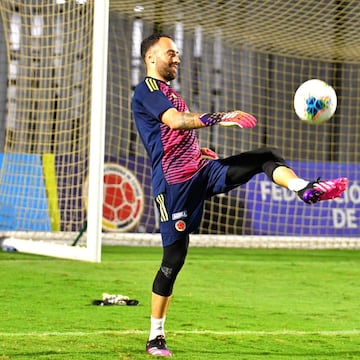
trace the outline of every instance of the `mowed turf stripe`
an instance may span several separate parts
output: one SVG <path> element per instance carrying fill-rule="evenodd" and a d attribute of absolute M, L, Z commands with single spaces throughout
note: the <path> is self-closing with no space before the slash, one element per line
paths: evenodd
<path fill-rule="evenodd" d="M 313 335 L 326 336 L 356 335 L 360 335 L 360 330 L 353 329 L 355 330 L 325 330 L 313 331 L 291 330 L 258 331 L 245 330 L 243 331 L 223 331 L 201 330 L 189 330 L 167 331 L 167 334 L 184 334 L 207 335 L 225 335 L 232 336 L 230 335 L 239 336 L 245 335 L 264 336 L 282 335 L 303 336 Z M 135 330 L 119 330 L 115 331 L 107 330 L 102 331 L 86 331 L 64 332 L 36 332 L 8 333 L 10 332 L 0 333 L 0 337 L 10 337 L 35 336 L 39 337 L 48 336 L 80 336 L 103 335 L 126 335 L 147 334 L 149 331 Z"/>

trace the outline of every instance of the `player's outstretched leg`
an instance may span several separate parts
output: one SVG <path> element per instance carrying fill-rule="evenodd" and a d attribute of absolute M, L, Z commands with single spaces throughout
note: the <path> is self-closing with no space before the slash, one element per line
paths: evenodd
<path fill-rule="evenodd" d="M 347 189 L 348 183 L 348 179 L 344 177 L 324 181 L 319 178 L 315 181 L 311 182 L 303 189 L 297 192 L 297 195 L 306 203 L 311 204 L 316 203 L 320 201 L 332 199 L 336 198 L 341 196 L 343 192 Z"/>
<path fill-rule="evenodd" d="M 154 339 L 147 342 L 146 347 L 146 352 L 154 356 L 163 357 L 167 357 L 172 356 L 172 354 L 168 348 L 167 349 L 165 338 L 163 335 L 159 335 Z"/>

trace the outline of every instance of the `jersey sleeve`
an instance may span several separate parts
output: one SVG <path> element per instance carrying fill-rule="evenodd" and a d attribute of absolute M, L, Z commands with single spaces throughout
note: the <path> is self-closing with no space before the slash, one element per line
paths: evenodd
<path fill-rule="evenodd" d="M 167 110 L 174 107 L 172 103 L 165 95 L 160 89 L 156 81 L 152 79 L 147 78 L 145 81 L 145 85 L 142 90 L 142 94 L 138 98 L 141 102 L 146 111 L 156 118 L 160 120 L 160 116 Z"/>

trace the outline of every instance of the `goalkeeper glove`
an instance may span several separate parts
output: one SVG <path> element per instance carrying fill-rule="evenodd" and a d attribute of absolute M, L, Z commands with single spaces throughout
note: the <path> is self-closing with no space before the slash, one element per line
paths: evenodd
<path fill-rule="evenodd" d="M 202 159 L 213 160 L 219 159 L 219 156 L 212 150 L 208 148 L 201 148 L 201 155 Z"/>
<path fill-rule="evenodd" d="M 238 126 L 242 128 L 252 128 L 256 126 L 256 118 L 250 114 L 237 110 L 236 111 L 228 112 L 210 113 L 206 113 L 202 114 L 199 118 L 205 126 L 211 126 L 217 123 L 222 126 Z"/>
<path fill-rule="evenodd" d="M 219 125 L 224 126 L 236 126 L 236 125 L 242 128 L 252 128 L 256 126 L 256 122 L 257 122 L 256 118 L 250 114 L 240 111 L 232 111 L 234 112 L 225 113 L 219 123 Z"/>

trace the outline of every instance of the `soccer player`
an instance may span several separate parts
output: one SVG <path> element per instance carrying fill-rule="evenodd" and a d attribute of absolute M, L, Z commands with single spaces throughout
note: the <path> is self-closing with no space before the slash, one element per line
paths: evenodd
<path fill-rule="evenodd" d="M 348 182 L 346 178 L 324 181 L 317 180 L 310 182 L 297 176 L 293 170 L 288 166 L 277 149 L 264 147 L 225 158 L 218 158 L 214 152 L 200 148 L 195 130 L 208 126 L 237 126 L 243 129 L 256 126 L 256 119 L 250 114 L 240 111 L 209 113 L 196 113 L 190 112 L 184 100 L 171 86 L 170 82 L 176 78 L 180 61 L 180 55 L 176 45 L 170 36 L 163 34 L 153 34 L 142 41 L 141 54 L 146 66 L 146 77 L 135 89 L 132 101 L 132 110 L 138 131 L 152 164 L 152 183 L 153 193 L 160 217 L 160 227 L 163 249 L 163 254 L 161 264 L 153 282 L 152 293 L 150 333 L 145 351 L 154 356 L 173 356 L 167 347 L 165 339 L 164 325 L 176 278 L 185 261 L 189 244 L 189 234 L 197 230 L 202 219 L 204 200 L 214 195 L 227 192 L 249 181 L 255 175 L 263 171 L 275 183 L 296 192 L 303 201 L 309 204 L 338 197 L 345 191 Z"/>

